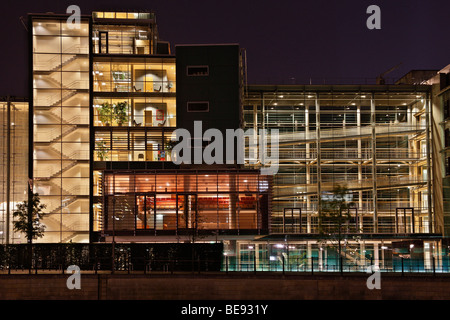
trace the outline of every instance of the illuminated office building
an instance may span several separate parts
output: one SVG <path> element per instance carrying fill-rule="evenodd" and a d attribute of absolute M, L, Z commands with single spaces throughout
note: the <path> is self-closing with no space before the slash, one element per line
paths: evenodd
<path fill-rule="evenodd" d="M 39 193 L 48 213 L 44 220 L 47 228 L 41 242 L 136 241 L 190 241 L 191 237 L 207 237 L 213 234 L 259 234 L 268 230 L 268 195 L 271 179 L 260 175 L 258 170 L 245 169 L 235 165 L 216 166 L 194 165 L 174 165 L 171 158 L 170 143 L 173 131 L 177 128 L 187 128 L 192 119 L 203 120 L 205 131 L 209 128 L 239 128 L 243 90 L 241 81 L 242 65 L 241 49 L 236 45 L 177 46 L 177 55 L 172 54 L 169 43 L 159 40 L 155 15 L 150 13 L 94 12 L 92 17 L 84 16 L 79 29 L 71 29 L 66 23 L 67 15 L 30 15 L 33 86 L 32 91 L 33 137 L 31 145 L 33 190 Z"/>
<path fill-rule="evenodd" d="M 314 257 L 318 263 L 336 255 L 336 250 L 323 243 L 322 231 L 331 230 L 334 222 L 322 216 L 323 201 L 330 199 L 336 186 L 346 187 L 352 205 L 346 225 L 344 258 L 357 264 L 373 259 L 379 263 L 400 253 L 421 259 L 429 267 L 431 257 L 440 257 L 437 262 L 442 264 L 449 232 L 449 112 L 448 69 L 410 72 L 394 84 L 352 85 L 247 85 L 245 51 L 236 44 L 178 45 L 172 54 L 171 45 L 159 38 L 155 14 L 150 12 L 95 12 L 90 16 L 82 16 L 80 28 L 73 29 L 66 23 L 68 15 L 32 14 L 29 20 L 31 71 L 29 109 L 29 125 L 21 134 L 27 136 L 29 129 L 28 159 L 10 148 L 13 163 L 25 163 L 21 168 L 29 168 L 29 180 L 19 178 L 9 189 L 9 197 L 3 185 L 1 203 L 20 201 L 27 182 L 39 193 L 47 211 L 45 236 L 38 242 L 149 242 L 220 241 L 225 244 L 225 254 L 240 263 L 280 265 L 281 257 Z M 173 132 L 180 128 L 194 132 L 193 121 L 202 121 L 204 131 L 215 128 L 224 133 L 229 129 L 264 129 L 268 132 L 279 132 L 278 172 L 274 176 L 261 174 L 262 165 L 249 160 L 244 164 L 215 164 L 197 163 L 176 165 L 172 160 Z M 20 242 L 5 225 L 12 220 L 3 206 L 1 219 L 3 234 L 8 230 L 10 242 Z M 3 176 L 20 175 L 24 172 L 4 170 Z M 209 144 L 203 140 L 199 146 L 202 150 Z M 194 137 L 192 141 L 193 151 L 197 148 Z M 9 148 L 3 139 L 2 150 Z"/>

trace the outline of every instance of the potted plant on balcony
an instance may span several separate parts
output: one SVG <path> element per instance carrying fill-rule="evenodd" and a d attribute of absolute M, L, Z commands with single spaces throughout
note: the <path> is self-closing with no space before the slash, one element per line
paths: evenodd
<path fill-rule="evenodd" d="M 114 113 L 114 117 L 117 122 L 118 125 L 120 126 L 128 120 L 128 116 L 127 113 L 128 109 L 128 105 L 126 101 L 122 102 L 120 102 L 114 105 L 113 108 Z"/>
<path fill-rule="evenodd" d="M 102 161 L 106 160 L 108 156 L 108 152 L 106 144 L 106 143 L 102 140 L 96 142 L 96 149 L 97 155 L 100 161 Z"/>
<path fill-rule="evenodd" d="M 112 105 L 107 102 L 106 102 L 102 104 L 98 110 L 99 115 L 99 119 L 105 126 L 109 126 L 112 119 L 112 115 L 113 109 Z"/>

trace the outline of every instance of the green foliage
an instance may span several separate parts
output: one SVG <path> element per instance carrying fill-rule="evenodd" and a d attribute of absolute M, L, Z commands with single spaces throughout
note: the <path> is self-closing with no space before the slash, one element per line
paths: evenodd
<path fill-rule="evenodd" d="M 99 114 L 99 119 L 103 124 L 108 125 L 114 120 L 120 125 L 124 124 L 128 119 L 128 105 L 127 101 L 123 101 L 116 104 L 109 104 L 108 102 L 104 102 L 98 110 Z"/>
<path fill-rule="evenodd" d="M 96 151 L 98 158 L 99 156 L 100 161 L 103 161 L 107 159 L 108 157 L 108 150 L 106 146 L 106 143 L 102 140 L 96 142 Z"/>
<path fill-rule="evenodd" d="M 342 226 L 347 225 L 351 218 L 350 210 L 349 209 L 354 207 L 354 202 L 347 201 L 346 197 L 349 193 L 349 190 L 343 186 L 337 185 L 333 190 L 331 196 L 326 198 L 322 197 L 321 202 L 321 224 L 318 231 L 322 234 L 330 234 L 342 231 Z M 323 225 L 325 221 L 326 225 Z"/>
<path fill-rule="evenodd" d="M 107 102 L 104 102 L 99 109 L 99 120 L 104 124 L 109 124 L 112 120 L 113 110 L 113 106 L 111 105 Z"/>
<path fill-rule="evenodd" d="M 114 119 L 116 120 L 119 125 L 121 125 L 127 121 L 128 119 L 127 110 L 128 112 L 128 105 L 126 101 L 122 102 L 120 102 L 114 105 L 113 106 Z"/>
<path fill-rule="evenodd" d="M 348 228 L 351 217 L 350 210 L 355 204 L 352 202 L 347 200 L 346 198 L 351 192 L 344 186 L 336 185 L 331 194 L 327 197 L 321 197 L 321 209 L 319 219 L 319 232 L 323 239 L 318 242 L 320 246 L 326 245 L 331 248 L 337 247 L 339 257 L 342 251 L 342 247 L 341 243 L 347 232 L 348 234 Z M 346 228 L 343 230 L 344 225 Z"/>
<path fill-rule="evenodd" d="M 17 209 L 13 212 L 13 216 L 16 220 L 13 222 L 14 232 L 20 232 L 25 233 L 25 234 L 29 243 L 33 239 L 40 238 L 44 236 L 45 226 L 40 221 L 46 214 L 42 212 L 46 207 L 46 205 L 40 203 L 40 198 L 38 193 L 33 193 L 32 200 L 31 218 L 32 220 L 30 226 L 29 219 L 29 204 L 27 200 L 16 205 Z"/>

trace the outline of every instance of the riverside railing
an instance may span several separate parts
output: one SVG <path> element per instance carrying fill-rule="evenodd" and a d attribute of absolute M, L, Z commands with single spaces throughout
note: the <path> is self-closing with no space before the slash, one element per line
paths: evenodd
<path fill-rule="evenodd" d="M 83 273 L 98 274 L 96 273 L 147 274 L 204 273 L 242 274 L 308 274 L 313 275 L 319 273 L 323 275 L 332 274 L 370 273 L 375 271 L 383 273 L 392 273 L 400 275 L 415 274 L 427 275 L 450 274 L 450 264 L 449 257 L 433 257 L 428 261 L 421 259 L 413 259 L 399 258 L 376 261 L 369 259 L 363 262 L 357 262 L 349 261 L 344 258 L 319 259 L 314 257 L 299 259 L 279 259 L 275 261 L 265 261 L 261 262 L 251 261 L 242 262 L 225 255 L 222 260 L 193 258 L 189 259 L 180 259 L 176 258 L 166 259 L 156 259 L 137 257 L 132 258 L 125 256 L 121 256 L 113 258 L 111 256 L 93 257 L 87 261 L 72 260 L 65 257 L 53 260 L 46 260 L 34 256 L 30 265 L 26 263 L 18 264 L 12 259 L 3 261 L 0 267 L 0 273 L 7 274 L 16 274 L 65 273 L 67 268 L 72 265 L 78 266 Z"/>

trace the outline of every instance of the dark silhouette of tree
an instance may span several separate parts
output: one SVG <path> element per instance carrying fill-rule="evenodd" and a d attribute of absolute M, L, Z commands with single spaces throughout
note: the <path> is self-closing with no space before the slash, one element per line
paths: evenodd
<path fill-rule="evenodd" d="M 31 224 L 30 222 L 29 205 L 28 201 L 25 201 L 16 205 L 17 209 L 13 213 L 13 217 L 16 219 L 13 223 L 14 231 L 24 233 L 29 243 L 36 239 L 40 238 L 44 236 L 45 226 L 41 223 L 41 219 L 46 215 L 43 211 L 46 207 L 46 205 L 40 203 L 40 198 L 38 193 L 33 193 L 32 197 L 31 210 Z"/>
<path fill-rule="evenodd" d="M 341 260 L 343 232 L 344 234 L 348 231 L 348 225 L 351 218 L 350 209 L 354 207 L 354 203 L 346 199 L 350 192 L 345 186 L 336 185 L 331 193 L 326 197 L 322 196 L 321 203 L 321 215 L 320 219 L 319 232 L 322 238 L 331 240 L 337 238 L 338 248 L 338 256 Z M 347 228 L 343 231 L 342 228 L 345 226 Z"/>

